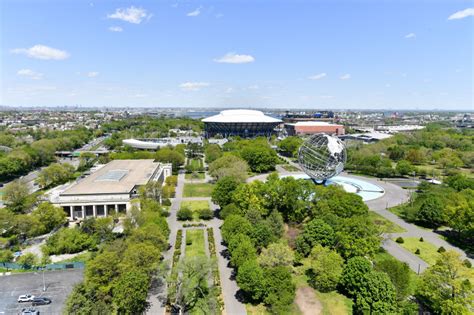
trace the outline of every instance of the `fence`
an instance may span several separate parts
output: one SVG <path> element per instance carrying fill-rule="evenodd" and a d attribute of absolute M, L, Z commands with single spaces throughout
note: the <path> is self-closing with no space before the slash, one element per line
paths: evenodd
<path fill-rule="evenodd" d="M 47 269 L 45 270 L 53 270 L 76 269 L 84 269 L 85 265 L 83 262 L 74 262 L 62 263 L 48 264 L 43 267 L 44 266 L 33 266 L 23 265 L 15 263 L 5 262 L 0 262 L 0 268 L 3 268 L 9 270 L 31 270 L 31 271 Z"/>

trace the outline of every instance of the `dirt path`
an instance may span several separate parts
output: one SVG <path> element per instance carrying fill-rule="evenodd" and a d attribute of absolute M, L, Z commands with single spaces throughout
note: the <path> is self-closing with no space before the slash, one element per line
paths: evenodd
<path fill-rule="evenodd" d="M 296 303 L 298 307 L 303 315 L 318 315 L 322 313 L 322 306 L 320 302 L 316 297 L 313 289 L 309 287 L 301 287 L 297 289 L 296 296 Z"/>

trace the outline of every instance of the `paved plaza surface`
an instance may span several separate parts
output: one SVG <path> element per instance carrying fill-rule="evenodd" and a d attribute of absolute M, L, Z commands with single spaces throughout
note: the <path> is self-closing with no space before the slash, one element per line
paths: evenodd
<path fill-rule="evenodd" d="M 44 277 L 47 291 L 43 291 L 43 274 L 41 271 L 15 274 L 0 276 L 0 314 L 5 315 L 19 314 L 23 308 L 27 308 L 31 307 L 31 302 L 17 303 L 18 295 L 31 294 L 38 297 L 46 297 L 51 299 L 52 303 L 48 305 L 37 306 L 33 307 L 42 314 L 49 315 L 56 315 L 63 314 L 66 299 L 71 292 L 75 284 L 80 283 L 83 279 L 83 269 L 73 269 L 75 270 L 46 271 Z"/>

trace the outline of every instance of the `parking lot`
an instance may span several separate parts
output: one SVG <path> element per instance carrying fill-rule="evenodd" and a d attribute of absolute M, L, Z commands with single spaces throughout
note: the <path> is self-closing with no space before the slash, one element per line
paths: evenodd
<path fill-rule="evenodd" d="M 37 306 L 33 307 L 42 314 L 62 314 L 66 298 L 72 290 L 75 284 L 79 282 L 83 279 L 83 269 L 75 269 L 73 270 L 51 271 L 46 271 L 44 277 L 47 291 L 43 292 L 43 274 L 41 271 L 36 273 L 34 272 L 28 273 L 14 274 L 6 276 L 0 276 L 0 315 L 19 314 L 22 309 L 30 307 L 32 303 L 17 303 L 18 295 L 29 294 L 50 298 L 53 302 L 49 305 Z"/>

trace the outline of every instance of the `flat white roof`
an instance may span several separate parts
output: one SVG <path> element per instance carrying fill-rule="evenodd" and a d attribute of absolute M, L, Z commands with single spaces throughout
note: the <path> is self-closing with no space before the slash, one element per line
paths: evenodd
<path fill-rule="evenodd" d="M 265 115 L 262 111 L 252 110 L 237 109 L 235 110 L 225 110 L 216 115 L 202 119 L 203 122 L 226 123 L 236 123 L 240 122 L 251 123 L 280 123 L 282 120 Z"/>
<path fill-rule="evenodd" d="M 140 160 L 113 160 L 98 170 L 70 187 L 59 195 L 82 195 L 105 194 L 114 194 L 129 193 L 137 185 L 143 185 L 148 182 L 160 164 L 151 159 L 144 159 Z"/>
<path fill-rule="evenodd" d="M 320 121 L 300 121 L 289 125 L 302 126 L 343 126 L 339 124 L 334 124 L 326 122 Z"/>

